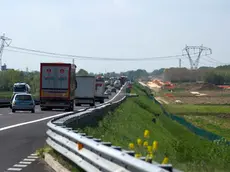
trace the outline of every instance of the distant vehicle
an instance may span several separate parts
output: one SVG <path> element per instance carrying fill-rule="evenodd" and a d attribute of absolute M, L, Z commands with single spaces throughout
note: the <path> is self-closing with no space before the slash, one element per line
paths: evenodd
<path fill-rule="evenodd" d="M 89 104 L 91 106 L 95 106 L 95 86 L 96 80 L 95 76 L 76 76 L 77 87 L 75 91 L 75 105 L 78 106 L 82 105 L 83 104 Z"/>
<path fill-rule="evenodd" d="M 112 92 L 116 93 L 116 89 L 117 88 L 113 87 L 111 88 L 111 92 Z"/>
<path fill-rule="evenodd" d="M 114 77 L 111 77 L 109 81 L 110 81 L 110 85 L 113 86 L 115 79 Z"/>
<path fill-rule="evenodd" d="M 124 85 L 127 80 L 127 77 L 126 76 L 122 76 L 119 78 L 121 85 Z"/>
<path fill-rule="evenodd" d="M 108 88 L 105 92 L 106 95 L 111 95 L 111 90 L 109 89 Z"/>
<path fill-rule="evenodd" d="M 104 93 L 105 91 L 105 82 L 103 77 L 98 77 L 96 78 L 95 89 L 95 101 L 97 102 L 104 103 L 104 99 L 106 98 Z"/>
<path fill-rule="evenodd" d="M 64 109 L 68 111 L 73 111 L 74 109 L 74 103 L 76 84 L 75 71 L 76 73 L 76 65 L 68 63 L 41 63 L 40 66 L 41 69 L 40 74 L 40 104 L 41 110 L 61 109 Z"/>
<path fill-rule="evenodd" d="M 106 80 L 105 83 L 106 87 L 107 86 L 110 84 L 108 80 Z"/>
<path fill-rule="evenodd" d="M 26 83 L 15 83 L 13 86 L 13 94 L 20 93 L 30 93 L 31 89 L 29 85 Z"/>
<path fill-rule="evenodd" d="M 16 93 L 13 98 L 12 103 L 12 111 L 13 113 L 17 111 L 17 110 L 24 111 L 31 111 L 33 114 L 35 111 L 35 103 L 33 98 L 31 94 L 25 93 Z"/>
<path fill-rule="evenodd" d="M 120 89 L 121 87 L 121 85 L 120 80 L 117 80 L 113 83 L 115 84 L 113 84 L 116 89 Z"/>

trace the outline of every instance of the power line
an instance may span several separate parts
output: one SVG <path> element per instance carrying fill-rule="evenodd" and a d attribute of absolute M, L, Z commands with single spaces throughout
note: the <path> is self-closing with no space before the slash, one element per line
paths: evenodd
<path fill-rule="evenodd" d="M 5 51 L 17 53 L 24 54 L 26 54 L 38 56 L 48 57 L 62 59 L 69 59 L 74 60 L 72 59 L 85 60 L 104 60 L 102 59 L 91 59 L 79 58 L 81 59 L 77 58 L 73 58 L 64 56 L 56 56 L 47 54 L 46 56 L 46 54 L 42 54 L 30 52 L 13 50 L 9 49 L 5 49 Z M 171 57 L 169 58 L 159 58 L 151 59 L 151 61 L 166 60 L 173 60 L 171 59 L 175 60 L 173 59 L 177 58 L 179 57 Z M 112 59 L 114 62 L 115 60 L 116 59 Z M 138 61 L 142 59 L 137 59 Z M 136 61 L 134 60 L 133 60 L 131 61 Z M 118 60 L 117 60 L 116 61 L 120 61 Z"/>
<path fill-rule="evenodd" d="M 21 53 L 26 53 L 30 52 L 30 54 L 37 55 L 47 56 L 48 54 L 51 57 L 59 58 L 63 58 L 74 59 L 72 58 L 78 59 L 95 60 L 101 60 L 118 61 L 139 61 L 148 60 L 165 59 L 176 58 L 186 56 L 182 54 L 182 55 L 164 56 L 153 57 L 149 58 L 111 58 L 99 57 L 83 56 L 73 55 L 57 53 L 50 52 L 38 50 L 24 48 L 12 46 L 9 46 L 7 50 Z M 18 50 L 22 50 L 20 51 L 16 51 Z M 14 49 L 14 50 L 10 50 L 13 49 Z M 23 51 L 25 52 L 22 52 Z"/>
<path fill-rule="evenodd" d="M 5 49 L 5 51 L 19 53 L 24 54 L 28 54 L 38 56 L 49 57 L 53 58 L 57 58 L 64 59 L 62 58 L 67 59 L 72 59 L 74 58 L 68 57 L 56 56 L 52 55 L 35 53 L 29 52 L 23 51 L 25 52 L 21 51 L 13 50 L 9 49 Z"/>

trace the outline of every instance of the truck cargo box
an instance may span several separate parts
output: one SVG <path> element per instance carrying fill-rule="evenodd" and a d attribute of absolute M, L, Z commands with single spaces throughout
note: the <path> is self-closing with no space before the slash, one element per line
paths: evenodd
<path fill-rule="evenodd" d="M 75 75 L 76 67 L 74 64 L 64 63 L 41 63 L 40 68 L 40 93 L 41 109 L 63 108 L 66 109 L 73 110 L 74 106 L 74 94 L 76 87 L 76 80 Z"/>
<path fill-rule="evenodd" d="M 96 105 L 95 104 L 95 96 L 94 98 L 95 92 L 95 76 L 76 76 L 77 87 L 75 91 L 75 105 L 78 106 L 82 104 L 90 104 L 92 106 Z"/>

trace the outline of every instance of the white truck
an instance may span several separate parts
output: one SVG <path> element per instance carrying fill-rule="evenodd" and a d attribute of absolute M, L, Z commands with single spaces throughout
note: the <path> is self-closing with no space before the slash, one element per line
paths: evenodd
<path fill-rule="evenodd" d="M 76 76 L 76 79 L 77 87 L 75 91 L 75 105 L 77 106 L 81 106 L 83 104 L 89 104 L 91 106 L 95 106 L 95 84 L 96 80 L 95 76 Z"/>
<path fill-rule="evenodd" d="M 98 77 L 96 78 L 95 91 L 95 101 L 97 102 L 104 103 L 104 99 L 108 98 L 109 97 L 105 95 L 105 81 L 103 77 Z"/>

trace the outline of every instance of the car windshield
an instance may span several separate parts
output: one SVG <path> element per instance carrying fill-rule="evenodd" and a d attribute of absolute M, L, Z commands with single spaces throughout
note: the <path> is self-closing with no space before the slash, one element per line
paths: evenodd
<path fill-rule="evenodd" d="M 14 92 L 25 92 L 26 91 L 25 86 L 16 86 L 18 87 L 14 87 Z"/>
<path fill-rule="evenodd" d="M 26 100 L 27 101 L 32 100 L 32 97 L 29 95 L 17 95 L 15 99 L 16 100 Z"/>

